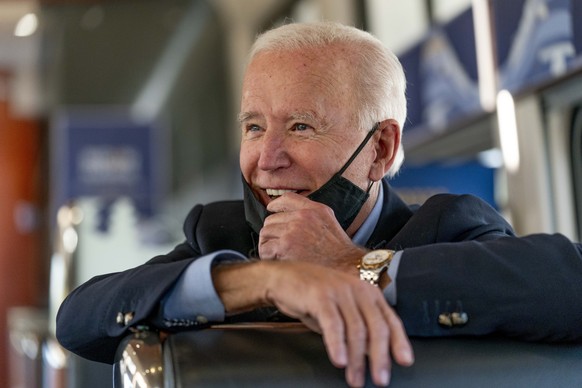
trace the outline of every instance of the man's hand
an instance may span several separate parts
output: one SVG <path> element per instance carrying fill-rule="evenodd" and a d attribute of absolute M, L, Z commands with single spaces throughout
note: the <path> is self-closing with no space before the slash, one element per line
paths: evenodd
<path fill-rule="evenodd" d="M 346 367 L 346 380 L 350 386 L 361 386 L 365 384 L 366 356 L 369 360 L 372 379 L 376 385 L 388 385 L 390 378 L 391 362 L 390 355 L 400 365 L 408 366 L 414 362 L 413 352 L 400 319 L 387 303 L 379 289 L 355 277 L 339 271 L 311 263 L 290 261 L 259 261 L 251 264 L 236 264 L 217 267 L 213 272 L 215 287 L 228 313 L 254 308 L 264 305 L 274 305 L 284 314 L 299 319 L 311 329 L 322 334 L 329 358 L 336 367 Z"/>
<path fill-rule="evenodd" d="M 268 204 L 267 208 L 272 214 L 266 218 L 259 237 L 259 257 L 264 260 L 293 260 L 308 261 L 333 268 L 355 273 L 357 261 L 365 252 L 363 249 L 356 247 L 337 221 L 331 209 L 325 205 L 314 201 L 295 193 L 287 193 Z"/>

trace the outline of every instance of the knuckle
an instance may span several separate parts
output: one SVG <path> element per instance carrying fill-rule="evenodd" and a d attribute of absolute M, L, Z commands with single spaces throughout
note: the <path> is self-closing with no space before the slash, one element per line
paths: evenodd
<path fill-rule="evenodd" d="M 259 255 L 261 259 L 274 259 L 277 253 L 273 246 L 273 244 L 269 244 L 268 242 L 260 242 L 258 252 L 259 250 Z"/>
<path fill-rule="evenodd" d="M 300 233 L 304 232 L 305 228 L 305 223 L 302 222 L 297 220 L 290 220 L 285 226 L 285 231 L 283 234 L 283 236 L 291 237 L 296 236 Z"/>
<path fill-rule="evenodd" d="M 380 320 L 376 320 L 372 322 L 371 327 L 371 332 L 374 336 L 376 338 L 388 338 L 390 334 L 390 331 L 388 326 L 384 321 Z"/>
<path fill-rule="evenodd" d="M 267 228 L 276 222 L 276 213 L 273 214 L 265 218 L 263 222 L 263 229 L 262 227 L 261 232 L 262 234 L 265 230 L 265 228 Z"/>
<path fill-rule="evenodd" d="M 361 343 L 367 340 L 368 332 L 365 325 L 361 321 L 357 321 L 351 323 L 348 329 L 348 337 L 349 342 Z"/>
<path fill-rule="evenodd" d="M 279 238 L 276 245 L 277 245 L 277 250 L 280 252 L 290 252 L 294 249 L 292 249 L 295 245 L 294 243 L 293 245 L 293 240 L 292 236 L 286 235 L 284 235 L 280 237 Z"/>
<path fill-rule="evenodd" d="M 298 211 L 298 215 L 300 220 L 303 221 L 298 226 L 303 229 L 306 225 L 311 225 L 318 221 L 320 218 L 317 212 L 309 209 L 303 209 Z"/>
<path fill-rule="evenodd" d="M 335 214 L 333 210 L 329 207 L 325 206 L 324 212 L 325 211 L 328 217 L 335 218 Z"/>

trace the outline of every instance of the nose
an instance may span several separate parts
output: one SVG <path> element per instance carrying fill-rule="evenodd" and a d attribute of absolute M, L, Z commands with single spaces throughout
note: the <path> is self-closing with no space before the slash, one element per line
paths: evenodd
<path fill-rule="evenodd" d="M 261 140 L 260 154 L 258 163 L 258 167 L 263 170 L 268 171 L 289 167 L 291 160 L 288 153 L 288 149 L 289 145 L 287 136 L 282 132 L 275 130 L 267 130 Z"/>

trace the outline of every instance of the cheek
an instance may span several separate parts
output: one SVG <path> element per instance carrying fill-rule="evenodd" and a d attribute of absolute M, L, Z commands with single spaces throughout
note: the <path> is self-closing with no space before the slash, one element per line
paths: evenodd
<path fill-rule="evenodd" d="M 246 180 L 250 182 L 250 177 L 255 167 L 257 166 L 259 154 L 252 146 L 247 143 L 242 143 L 240 150 L 239 161 L 241 170 Z"/>
<path fill-rule="evenodd" d="M 365 187 L 368 183 L 369 175 L 373 159 L 372 155 L 368 152 L 363 151 L 358 156 L 352 163 L 343 175 L 354 183 L 361 187 Z"/>

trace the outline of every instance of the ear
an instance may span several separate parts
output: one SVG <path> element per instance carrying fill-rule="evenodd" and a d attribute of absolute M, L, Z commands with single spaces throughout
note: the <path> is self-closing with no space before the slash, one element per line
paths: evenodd
<path fill-rule="evenodd" d="M 398 122 L 393 119 L 388 119 L 380 122 L 377 132 L 374 136 L 375 154 L 375 158 L 371 167 L 369 175 L 369 179 L 373 181 L 380 181 L 388 171 L 394 162 L 396 157 L 396 154 L 400 144 L 400 128 Z"/>

